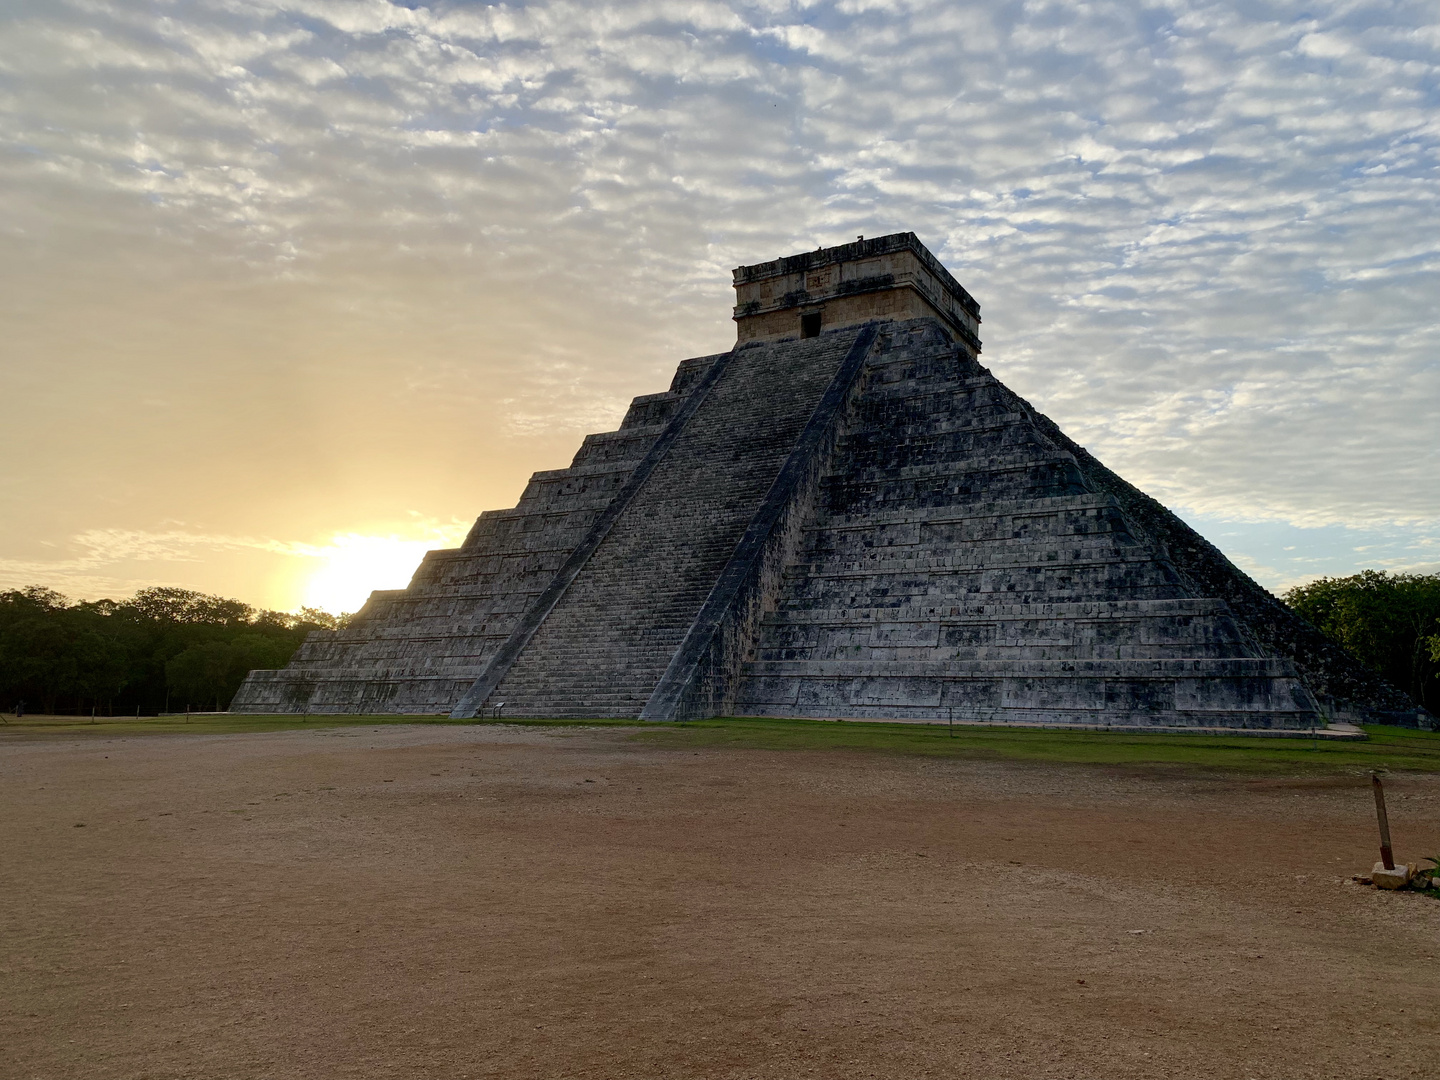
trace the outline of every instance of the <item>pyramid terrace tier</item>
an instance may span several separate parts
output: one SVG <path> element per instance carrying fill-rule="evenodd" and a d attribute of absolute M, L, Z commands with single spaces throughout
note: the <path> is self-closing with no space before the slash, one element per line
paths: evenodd
<path fill-rule="evenodd" d="M 533 473 L 515 508 L 482 512 L 459 549 L 428 552 L 406 589 L 376 591 L 347 630 L 313 632 L 283 672 L 252 672 L 231 706 L 233 711 L 256 713 L 284 712 L 437 714 L 449 711 L 588 530 L 652 446 L 715 355 L 688 359 L 679 365 L 669 390 L 634 399 L 618 431 L 587 435 L 569 468 Z"/>
<path fill-rule="evenodd" d="M 884 661 L 1034 661 L 1202 659 L 1254 657 L 1255 644 L 1245 637 L 1223 603 L 1211 599 L 958 606 L 954 605 L 838 610 L 779 611 L 766 616 L 754 653 L 758 661 L 825 661 L 863 658 Z"/>
<path fill-rule="evenodd" d="M 1308 728 L 1319 723 L 1312 703 L 1288 662 L 1271 658 L 1236 658 L 1219 660 L 908 661 L 755 662 L 747 665 L 737 704 L 738 715 L 826 718 L 838 717 L 1036 724 L 1055 726 L 1122 726 L 1197 729 L 1225 728 Z"/>

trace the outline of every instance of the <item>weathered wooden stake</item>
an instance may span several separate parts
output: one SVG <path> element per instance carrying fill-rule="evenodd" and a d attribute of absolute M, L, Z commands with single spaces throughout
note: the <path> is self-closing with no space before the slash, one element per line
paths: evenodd
<path fill-rule="evenodd" d="M 1381 841 L 1381 857 L 1384 868 L 1391 871 L 1395 868 L 1382 782 L 1379 773 L 1372 773 L 1373 791 L 1379 825 Z"/>

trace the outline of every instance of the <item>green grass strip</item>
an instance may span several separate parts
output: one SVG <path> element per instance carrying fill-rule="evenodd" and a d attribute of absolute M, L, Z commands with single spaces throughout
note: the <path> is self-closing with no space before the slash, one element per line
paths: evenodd
<path fill-rule="evenodd" d="M 633 737 L 667 746 L 750 748 L 776 750 L 858 750 L 980 760 L 1007 760 L 1118 766 L 1163 766 L 1258 773 L 1362 773 L 1370 770 L 1440 772 L 1440 733 L 1393 727 L 1367 726 L 1368 741 L 1349 741 L 1202 734 L 1056 730 L 970 725 L 958 726 L 736 718 L 698 721 L 680 725 L 658 725 Z"/>
<path fill-rule="evenodd" d="M 1270 774 L 1281 773 L 1327 774 L 1384 771 L 1440 772 L 1440 733 L 1393 727 L 1366 726 L 1369 739 L 1362 742 L 1200 734 L 1056 730 L 963 725 L 958 726 L 785 719 L 719 718 L 678 724 L 651 724 L 633 732 L 629 738 L 658 747 L 860 751 L 980 760 L 1004 760 L 1113 766 L 1157 766 Z M 218 735 L 352 727 L 382 727 L 412 724 L 472 725 L 503 724 L 550 728 L 639 727 L 635 720 L 454 720 L 441 716 L 250 716 L 221 714 L 149 718 L 27 718 L 0 726 L 0 742 L 12 738 L 87 737 L 151 734 Z"/>

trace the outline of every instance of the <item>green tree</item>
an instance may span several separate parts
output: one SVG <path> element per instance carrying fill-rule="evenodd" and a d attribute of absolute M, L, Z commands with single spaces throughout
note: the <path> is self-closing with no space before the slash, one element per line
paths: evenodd
<path fill-rule="evenodd" d="M 283 667 L 310 631 L 343 627 L 347 618 L 307 608 L 295 614 L 260 610 L 235 600 L 172 587 L 144 588 L 128 599 L 73 602 L 51 589 L 35 586 L 0 593 L 0 703 L 9 707 L 22 698 L 49 711 L 87 711 L 96 704 L 109 711 L 157 712 L 173 703 L 225 708 L 250 669 Z"/>
<path fill-rule="evenodd" d="M 170 587 L 154 587 L 138 591 L 126 605 L 150 619 L 187 624 L 211 624 L 225 626 L 248 623 L 254 615 L 254 609 L 240 601 L 208 595 L 190 590 Z"/>
<path fill-rule="evenodd" d="M 70 619 L 37 617 L 18 620 L 0 631 L 0 684 L 6 692 L 18 697 L 27 692 L 38 695 L 44 712 L 54 713 L 61 697 L 75 698 L 77 705 L 85 699 L 97 702 L 111 699 L 125 684 L 128 667 L 128 657 L 125 649 L 117 642 Z"/>
<path fill-rule="evenodd" d="M 248 673 L 253 669 L 283 667 L 294 652 L 294 644 L 260 634 L 243 634 L 229 641 L 210 641 L 190 646 L 166 663 L 166 677 L 173 694 L 188 704 L 212 705 L 217 710 L 226 709 Z"/>
<path fill-rule="evenodd" d="M 1349 649 L 1356 657 L 1406 690 L 1420 704 L 1430 709 L 1440 704 L 1440 658 L 1433 643 L 1440 639 L 1440 575 L 1389 574 L 1383 571 L 1368 570 L 1346 578 L 1326 578 L 1289 590 L 1283 599 L 1311 623 Z"/>

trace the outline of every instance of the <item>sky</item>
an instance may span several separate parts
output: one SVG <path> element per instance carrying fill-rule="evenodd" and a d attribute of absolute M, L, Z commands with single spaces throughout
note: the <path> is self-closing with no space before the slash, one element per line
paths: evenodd
<path fill-rule="evenodd" d="M 354 610 L 371 588 L 403 586 L 424 549 L 456 545 L 480 510 L 513 505 L 532 470 L 565 467 L 585 433 L 616 428 L 631 396 L 664 390 L 678 361 L 732 346 L 730 268 L 867 235 L 913 230 L 982 304 L 983 363 L 1116 471 L 1172 507 L 1269 589 L 1367 568 L 1440 572 L 1440 3 L 873 2 L 389 3 L 382 0 L 7 0 L 0 12 L 0 590 L 39 583 L 78 598 L 119 597 L 153 584 L 198 588 L 269 608 Z"/>

